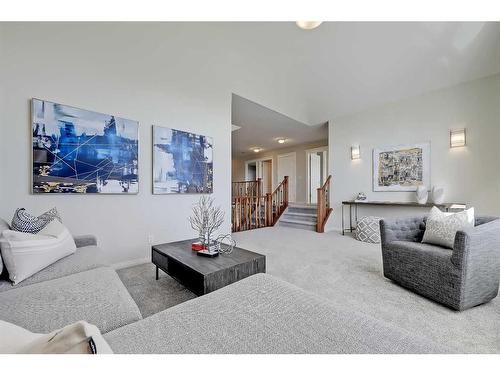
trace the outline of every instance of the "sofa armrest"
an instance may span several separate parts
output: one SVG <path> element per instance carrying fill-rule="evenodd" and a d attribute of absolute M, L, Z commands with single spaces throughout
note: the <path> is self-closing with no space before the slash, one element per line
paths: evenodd
<path fill-rule="evenodd" d="M 451 260 L 453 264 L 459 268 L 466 267 L 468 272 L 483 272 L 489 269 L 496 269 L 496 272 L 500 272 L 500 219 L 490 221 L 484 224 L 457 232 L 455 239 L 453 252 Z"/>
<path fill-rule="evenodd" d="M 73 236 L 77 248 L 79 248 L 89 246 L 97 246 L 97 238 L 93 235 L 79 235 L 77 236 Z"/>
<path fill-rule="evenodd" d="M 391 242 L 398 241 L 421 242 L 425 229 L 425 216 L 421 216 L 417 217 L 411 217 L 392 219 L 384 219 L 380 221 L 380 230 L 382 247 Z"/>

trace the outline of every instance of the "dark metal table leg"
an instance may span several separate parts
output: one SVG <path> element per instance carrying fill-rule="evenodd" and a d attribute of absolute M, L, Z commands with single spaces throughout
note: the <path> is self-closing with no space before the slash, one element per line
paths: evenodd
<path fill-rule="evenodd" d="M 159 278 L 159 268 L 160 267 L 156 266 L 156 280 L 160 279 Z"/>
<path fill-rule="evenodd" d="M 350 226 L 349 230 L 351 234 L 353 229 L 352 222 L 352 205 L 349 205 L 349 222 Z"/>
<path fill-rule="evenodd" d="M 344 226 L 344 204 L 342 204 L 342 211 L 341 209 L 342 213 L 342 235 L 345 235 Z"/>

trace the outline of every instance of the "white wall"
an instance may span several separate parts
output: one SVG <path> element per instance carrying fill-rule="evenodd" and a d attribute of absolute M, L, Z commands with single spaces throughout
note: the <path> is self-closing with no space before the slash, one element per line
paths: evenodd
<path fill-rule="evenodd" d="M 359 191 L 365 192 L 369 200 L 414 201 L 414 193 L 394 192 L 372 192 L 372 150 L 376 147 L 390 145 L 407 144 L 431 141 L 431 184 L 445 187 L 446 194 L 445 200 L 463 202 L 475 207 L 477 213 L 500 215 L 500 74 L 483 79 L 427 94 L 346 117 L 331 120 L 329 129 L 330 149 L 330 167 L 333 178 L 333 187 L 332 191 L 334 214 L 329 224 L 330 228 L 340 228 L 340 204 L 342 200 L 353 199 Z M 467 144 L 465 148 L 449 149 L 449 128 L 467 128 Z M 360 214 L 374 214 L 388 217 L 422 212 L 422 209 L 400 209 L 362 208 Z M 358 143 L 361 147 L 361 160 L 350 160 L 350 147 Z"/>
<path fill-rule="evenodd" d="M 151 125 L 156 124 L 212 136 L 214 140 L 214 198 L 226 211 L 225 233 L 230 232 L 231 94 L 234 90 L 265 104 L 279 108 L 287 105 L 300 107 L 295 98 L 287 94 L 288 89 L 275 80 L 266 65 L 254 63 L 259 59 L 266 61 L 267 56 L 254 55 L 254 62 L 235 52 L 228 51 L 228 46 L 238 46 L 238 27 L 232 34 L 225 29 L 230 26 L 207 24 L 80 23 L 76 24 L 60 23 L 0 24 L 1 61 L 3 65 L 1 86 L 8 94 L 1 101 L 2 111 L 0 149 L 3 155 L 0 185 L 1 193 L 0 216 L 10 220 L 16 207 L 25 207 L 36 214 L 57 205 L 65 222 L 75 234 L 92 233 L 97 235 L 104 251 L 111 263 L 149 256 L 148 234 L 152 234 L 156 243 L 188 238 L 194 235 L 187 221 L 192 205 L 200 197 L 195 195 L 175 195 L 153 196 L 151 192 Z M 140 194 L 127 196 L 30 195 L 30 100 L 33 96 L 39 98 L 140 121 Z"/>

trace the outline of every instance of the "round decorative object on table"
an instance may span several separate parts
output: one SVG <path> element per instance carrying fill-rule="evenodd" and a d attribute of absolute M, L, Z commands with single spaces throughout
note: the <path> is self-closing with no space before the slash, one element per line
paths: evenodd
<path fill-rule="evenodd" d="M 380 228 L 379 221 L 383 218 L 372 216 L 365 216 L 360 219 L 357 223 L 356 228 L 354 234 L 354 238 L 362 242 L 373 243 L 380 243 L 381 239 L 380 234 Z"/>
<path fill-rule="evenodd" d="M 432 189 L 432 198 L 434 203 L 437 204 L 442 204 L 444 201 L 444 188 L 442 187 L 434 186 Z"/>
<path fill-rule="evenodd" d="M 426 186 L 421 185 L 417 187 L 416 194 L 417 202 L 420 204 L 426 204 L 428 200 L 428 191 Z"/>
<path fill-rule="evenodd" d="M 224 234 L 226 235 L 221 235 L 217 237 L 216 241 L 217 245 L 217 249 L 219 253 L 229 255 L 233 252 L 233 250 L 236 245 L 236 241 L 232 238 L 231 234 Z"/>

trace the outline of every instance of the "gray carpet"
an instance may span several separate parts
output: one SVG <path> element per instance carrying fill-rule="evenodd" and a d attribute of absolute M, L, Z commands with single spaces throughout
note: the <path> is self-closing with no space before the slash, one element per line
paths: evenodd
<path fill-rule="evenodd" d="M 439 343 L 453 347 L 462 352 L 483 353 L 500 353 L 500 296 L 487 304 L 462 312 L 456 312 L 426 299 L 395 284 L 383 277 L 380 245 L 367 244 L 355 240 L 349 236 L 343 236 L 335 232 L 320 234 L 314 232 L 281 227 L 273 227 L 233 234 L 238 246 L 265 254 L 268 273 L 329 299 L 335 304 L 361 312 L 395 324 L 408 330 L 425 336 Z"/>
<path fill-rule="evenodd" d="M 500 353 L 500 296 L 487 304 L 462 312 L 456 312 L 426 299 L 397 285 L 383 277 L 380 245 L 366 244 L 334 232 L 320 234 L 313 232 L 284 227 L 274 227 L 233 234 L 238 246 L 261 253 L 266 255 L 267 272 L 330 300 L 335 304 L 361 312 L 395 324 L 417 334 L 425 336 L 438 343 L 450 346 L 464 353 Z M 155 281 L 153 264 L 145 264 L 117 271 L 120 277 L 145 317 L 195 297 L 196 296 L 163 272 L 159 281 Z"/>
<path fill-rule="evenodd" d="M 196 297 L 196 295 L 184 287 L 172 278 L 161 271 L 159 280 L 155 280 L 155 268 L 152 263 L 148 263 L 118 270 L 117 273 L 132 297 L 138 306 L 141 313 L 144 318 L 151 315 Z"/>

